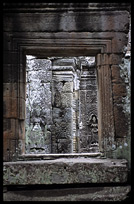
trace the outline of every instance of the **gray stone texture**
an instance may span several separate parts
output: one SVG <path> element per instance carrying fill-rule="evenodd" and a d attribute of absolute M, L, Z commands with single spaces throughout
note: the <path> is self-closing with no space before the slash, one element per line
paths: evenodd
<path fill-rule="evenodd" d="M 50 184 L 61 184 L 84 183 L 123 183 L 127 182 L 127 164 L 126 160 L 108 159 L 104 159 L 77 157 L 79 158 L 60 158 L 48 160 L 32 161 L 5 162 L 3 167 L 4 175 L 4 181 L 3 185 L 21 185 Z"/>
<path fill-rule="evenodd" d="M 50 60 L 35 59 L 31 57 L 27 57 L 26 82 L 26 130 L 25 134 L 26 142 L 26 153 L 50 153 L 51 151 L 51 133 L 49 127 L 51 126 L 52 122 L 52 107 L 51 100 L 52 102 L 51 95 L 51 83 L 52 79 L 51 62 Z"/>
<path fill-rule="evenodd" d="M 48 59 L 38 59 L 33 56 L 27 56 L 26 79 L 26 131 L 25 135 L 26 139 L 26 154 L 32 154 L 43 153 L 47 154 L 52 153 L 61 153 L 84 152 L 93 152 L 98 151 L 98 131 L 96 128 L 96 137 L 93 131 L 91 122 L 93 114 L 96 118 L 96 125 L 98 124 L 97 119 L 97 94 L 96 73 L 94 65 L 95 61 L 95 57 L 88 57 L 60 58 L 52 57 Z M 79 123 L 83 122 L 83 129 L 79 131 Z M 81 94 L 83 93 L 87 94 L 84 96 Z"/>
<path fill-rule="evenodd" d="M 46 32 L 44 31 L 54 32 L 58 31 L 59 32 L 63 31 L 70 32 L 74 32 L 79 30 L 81 32 L 87 32 L 87 31 L 91 32 L 95 31 L 96 32 L 115 31 L 119 32 L 126 31 L 128 28 L 128 20 L 129 16 L 127 11 L 112 11 L 104 12 L 102 16 L 97 12 L 90 11 L 90 13 L 86 13 L 86 15 L 85 16 L 85 12 L 77 13 L 71 12 L 73 13 L 55 13 L 57 12 L 49 13 L 35 13 L 32 17 L 30 13 L 25 13 L 25 15 L 23 15 L 23 13 L 16 14 L 15 12 L 11 19 L 11 14 L 10 13 L 5 17 L 4 30 L 8 32 L 11 31 L 15 32 L 18 31 L 20 32 L 25 31 L 29 31 Z M 22 26 L 17 26 L 19 24 Z M 40 22 L 37 20 L 40 19 Z"/>
<path fill-rule="evenodd" d="M 83 66 L 82 75 L 81 73 L 80 90 L 80 152 L 93 152 L 98 151 L 98 121 L 97 99 L 97 80 L 96 69 L 92 68 L 90 68 L 87 66 Z"/>

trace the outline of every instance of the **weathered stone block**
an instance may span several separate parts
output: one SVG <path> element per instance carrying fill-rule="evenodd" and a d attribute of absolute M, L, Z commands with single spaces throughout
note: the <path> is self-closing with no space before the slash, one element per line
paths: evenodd
<path fill-rule="evenodd" d="M 3 71 L 4 69 L 3 74 L 3 82 L 6 83 L 17 83 L 19 81 L 18 76 L 18 70 L 17 66 L 14 66 L 10 64 L 6 64 L 8 65 L 3 65 Z"/>
<path fill-rule="evenodd" d="M 3 37 L 3 44 L 4 50 L 8 51 L 7 50 L 9 51 L 10 50 L 12 49 L 11 46 L 11 40 L 9 35 L 5 33 Z"/>
<path fill-rule="evenodd" d="M 124 160 L 115 159 L 113 160 L 107 159 L 85 158 L 68 158 L 67 159 L 63 158 L 54 160 L 36 161 L 6 162 L 3 166 L 4 170 L 3 181 L 4 185 L 26 185 L 31 184 L 29 185 L 42 184 L 58 184 L 81 183 L 122 183 L 127 182 L 128 170 L 126 163 L 123 163 Z"/>
<path fill-rule="evenodd" d="M 73 92 L 73 82 L 66 82 L 63 87 L 63 92 L 67 93 L 68 92 Z"/>
<path fill-rule="evenodd" d="M 75 66 L 75 62 L 74 58 L 69 58 L 71 59 L 67 58 L 63 58 L 65 59 L 59 58 L 61 59 L 56 59 L 52 60 L 52 65 L 54 66 Z M 61 67 L 59 67 L 59 68 L 60 68 Z"/>
<path fill-rule="evenodd" d="M 18 67 L 18 74 L 19 78 L 18 76 L 18 82 L 21 83 L 26 83 L 26 71 L 24 71 L 25 69 L 25 63 L 24 60 L 21 64 L 21 61 Z"/>
<path fill-rule="evenodd" d="M 57 90 L 55 94 L 54 93 L 53 102 L 52 103 L 54 107 L 59 108 L 61 107 L 61 95 Z"/>
<path fill-rule="evenodd" d="M 72 107 L 73 95 L 72 93 L 62 93 L 61 96 L 61 107 L 68 108 L 68 107 Z"/>
<path fill-rule="evenodd" d="M 3 108 L 4 106 L 3 111 L 3 116 L 6 118 L 17 118 L 18 116 L 18 98 L 7 97 L 3 97 L 3 106 L 4 104 Z"/>
<path fill-rule="evenodd" d="M 110 54 L 109 59 L 109 63 L 112 65 L 117 65 L 121 64 L 122 60 L 123 54 Z"/>
<path fill-rule="evenodd" d="M 52 68 L 54 74 L 58 74 L 59 73 L 59 74 L 63 74 L 63 70 L 64 72 L 68 71 L 66 72 L 70 71 L 73 71 L 74 70 L 73 66 L 65 65 L 64 66 L 62 65 L 63 66 L 58 65 L 54 65 Z M 58 71 L 58 72 L 57 72 L 57 71 Z"/>
<path fill-rule="evenodd" d="M 127 45 L 127 41 L 128 41 L 127 37 L 127 33 L 115 32 L 117 33 L 112 36 L 114 36 L 112 40 L 112 45 L 111 43 L 112 47 L 112 53 L 122 53 L 122 51 L 124 47 L 124 45 Z"/>
<path fill-rule="evenodd" d="M 18 53 L 14 51 L 4 51 L 4 53 L 3 58 L 4 56 L 3 60 L 3 64 L 6 64 L 4 65 L 8 64 L 12 64 L 17 65 L 18 59 Z"/>
<path fill-rule="evenodd" d="M 37 59 L 31 56 L 27 55 L 27 63 L 26 61 L 27 67 L 26 66 L 27 72 L 27 81 L 36 81 L 42 83 L 50 82 L 52 79 L 51 62 L 50 60 L 44 59 Z"/>
<path fill-rule="evenodd" d="M 118 53 L 114 54 L 98 54 L 97 57 L 97 66 L 110 65 L 116 65 L 121 64 L 123 55 L 121 54 L 116 54 Z"/>
<path fill-rule="evenodd" d="M 55 73 L 55 70 L 53 73 L 53 80 L 58 81 L 62 82 L 60 81 L 69 82 L 73 81 L 73 76 L 72 72 L 68 73 L 69 72 L 65 73 L 66 72 L 58 73 L 59 74 Z"/>
<path fill-rule="evenodd" d="M 117 65 L 113 65 L 111 66 L 112 76 L 112 82 L 117 83 L 122 83 L 123 81 L 120 75 L 120 67 Z"/>
<path fill-rule="evenodd" d="M 113 100 L 114 104 L 122 104 L 122 96 L 113 96 Z"/>
<path fill-rule="evenodd" d="M 10 134 L 9 136 L 10 131 L 9 133 L 10 125 L 10 120 L 9 122 L 4 119 L 3 127 L 5 130 L 3 132 L 3 157 L 4 155 L 3 160 L 5 161 L 9 161 L 9 152 L 10 148 L 9 144 L 9 140 Z"/>
<path fill-rule="evenodd" d="M 21 140 L 25 140 L 25 120 L 22 120 L 22 119 L 18 121 L 18 127 L 16 125 L 17 130 L 18 128 L 19 133 L 19 139 Z"/>
<path fill-rule="evenodd" d="M 26 112 L 25 109 L 25 100 L 21 98 L 19 100 L 19 119 L 23 119 L 24 121 Z"/>
<path fill-rule="evenodd" d="M 11 97 L 15 98 L 19 97 L 25 99 L 25 96 L 26 92 L 25 94 L 26 87 L 24 86 L 27 86 L 23 83 L 3 83 L 3 96 L 6 97 Z"/>
<path fill-rule="evenodd" d="M 56 136 L 55 137 L 59 139 L 62 138 L 70 138 L 72 132 L 72 128 L 71 125 L 72 127 L 71 123 L 67 123 L 63 121 L 58 120 L 53 122 L 57 123 L 56 124 L 54 131 L 51 133 Z"/>
<path fill-rule="evenodd" d="M 53 119 L 54 120 L 58 120 L 62 121 L 63 120 L 65 122 L 70 122 L 72 119 L 72 110 L 69 108 L 59 109 L 61 108 L 55 108 L 54 106 L 53 111 L 52 115 Z"/>
<path fill-rule="evenodd" d="M 17 98 L 18 94 L 18 86 L 17 88 L 18 84 L 16 83 L 4 83 L 3 86 L 3 96 L 6 97 L 10 97 Z"/>
<path fill-rule="evenodd" d="M 123 109 L 122 105 L 115 104 L 114 107 L 114 113 L 115 127 L 115 131 L 117 139 L 119 137 L 126 137 L 127 135 L 127 120 L 123 111 Z"/>
<path fill-rule="evenodd" d="M 18 155 L 22 155 L 25 154 L 25 139 L 19 139 L 18 141 L 17 150 L 17 154 L 18 154 L 17 156 L 18 158 Z"/>
<path fill-rule="evenodd" d="M 67 122 L 71 122 L 72 120 L 72 109 L 68 108 L 64 108 L 64 121 Z"/>
<path fill-rule="evenodd" d="M 53 118 L 58 118 L 62 117 L 63 113 L 63 111 L 59 108 L 53 107 L 53 109 L 52 114 Z"/>
<path fill-rule="evenodd" d="M 113 83 L 113 92 L 114 96 L 120 96 L 125 97 L 127 93 L 126 92 L 126 88 L 125 84 L 121 83 L 123 84 L 117 84 Z"/>
<path fill-rule="evenodd" d="M 51 85 L 50 83 L 52 80 L 51 61 L 47 59 L 37 59 L 33 56 L 31 56 L 27 55 L 27 76 L 26 83 L 27 81 L 26 100 L 26 152 L 29 153 L 32 151 L 33 153 L 37 153 L 41 152 L 46 153 L 50 153 L 51 151 L 51 132 L 48 131 L 48 127 L 52 122 L 52 108 L 51 99 L 52 95 L 51 90 Z M 24 113 L 23 115 L 20 117 L 23 117 Z M 23 105 L 22 108 L 23 110 Z"/>
<path fill-rule="evenodd" d="M 67 139 L 63 138 L 65 139 L 61 138 L 63 139 L 58 139 L 54 140 L 53 138 L 51 153 L 54 154 L 54 153 L 59 154 L 60 153 L 61 155 L 61 153 L 65 154 L 73 152 L 72 151 L 72 149 L 71 140 Z"/>
<path fill-rule="evenodd" d="M 88 13 L 85 17 L 85 15 L 82 14 L 84 13 L 80 13 L 76 15 L 76 27 L 81 31 L 88 31 L 88 28 L 90 28 L 90 31 L 111 31 L 115 30 L 117 31 L 126 30 L 126 26 L 128 23 L 128 16 L 127 12 L 120 13 L 116 13 L 108 12 L 103 15 L 101 15 L 98 13 L 97 12 L 95 16 L 93 13 L 90 13 L 90 19 Z M 125 21 L 121 19 L 121 18 L 125 17 Z M 115 22 L 114 24 L 112 23 Z M 119 23 L 120 21 L 120 25 Z M 93 22 L 95 23 L 92 23 Z"/>
<path fill-rule="evenodd" d="M 98 54 L 97 57 L 97 66 L 103 65 L 101 66 L 105 65 L 109 65 L 109 57 L 110 59 L 109 55 L 105 54 Z"/>
<path fill-rule="evenodd" d="M 9 136 L 7 137 L 11 139 L 15 139 L 19 138 L 20 139 L 24 139 L 25 133 L 25 125 L 24 127 L 25 122 L 24 120 L 12 119 L 8 118 L 4 118 L 3 125 L 4 130 L 4 134 L 6 134 Z"/>
<path fill-rule="evenodd" d="M 72 152 L 71 149 L 71 145 L 72 147 L 71 143 L 72 143 L 71 139 L 67 138 L 68 139 L 62 138 L 60 139 L 58 139 L 58 144 L 57 151 L 58 149 L 57 153 L 65 153 L 63 154 L 67 153 L 71 153 Z"/>
<path fill-rule="evenodd" d="M 44 139 L 45 145 L 51 145 L 51 132 L 50 131 L 46 131 L 46 136 L 45 134 Z M 51 152 L 51 151 L 50 150 L 50 152 Z"/>
<path fill-rule="evenodd" d="M 18 89 L 19 93 L 19 97 L 26 100 L 26 84 L 24 83 L 19 83 L 18 87 L 19 91 Z"/>
<path fill-rule="evenodd" d="M 47 31 L 51 31 L 49 32 L 56 31 L 78 31 L 78 30 L 82 32 L 87 31 L 118 31 L 125 31 L 128 29 L 129 17 L 128 12 L 126 11 L 113 11 L 107 11 L 107 13 L 103 13 L 103 15 L 97 12 L 93 12 L 89 11 L 91 12 L 86 14 L 85 16 L 85 12 L 76 12 L 68 13 L 70 12 L 58 13 L 46 13 L 34 13 L 34 15 L 29 13 L 25 13 L 25 17 L 22 12 L 18 14 L 16 12 L 11 18 L 11 14 L 6 14 L 5 18 L 4 19 L 4 31 L 35 31 L 43 31 L 41 32 Z M 22 24 L 19 27 L 18 24 Z"/>

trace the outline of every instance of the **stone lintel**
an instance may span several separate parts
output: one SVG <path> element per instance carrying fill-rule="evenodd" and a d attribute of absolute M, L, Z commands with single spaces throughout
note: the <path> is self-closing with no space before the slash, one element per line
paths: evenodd
<path fill-rule="evenodd" d="M 46 184 L 59 184 L 92 183 L 123 183 L 127 182 L 128 173 L 128 169 L 126 164 L 126 160 L 114 159 L 106 159 L 90 158 L 86 158 L 82 157 L 74 158 L 61 158 L 49 160 L 31 161 L 6 162 L 4 162 L 4 177 L 3 181 L 4 185 L 25 185 Z"/>

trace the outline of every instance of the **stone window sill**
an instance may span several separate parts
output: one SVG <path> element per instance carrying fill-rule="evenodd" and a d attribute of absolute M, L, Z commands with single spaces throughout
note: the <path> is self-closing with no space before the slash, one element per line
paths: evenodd
<path fill-rule="evenodd" d="M 4 162 L 4 177 L 3 181 L 4 185 L 24 185 L 47 184 L 64 184 L 85 183 L 127 183 L 128 174 L 127 161 L 123 159 L 124 160 L 118 159 L 108 159 L 92 158 L 90 157 L 86 158 L 83 156 L 75 158 L 61 158 L 46 160 L 21 161 L 13 162 Z"/>
<path fill-rule="evenodd" d="M 50 160 L 61 158 L 74 158 L 83 157 L 87 158 L 92 157 L 90 158 L 94 157 L 98 157 L 102 156 L 102 153 L 98 152 L 94 152 L 96 153 L 68 153 L 64 154 L 66 153 L 62 154 L 63 153 L 57 154 L 24 154 L 19 156 L 18 160 L 23 160 L 21 161 L 29 160 L 27 161 L 32 160 L 48 160 L 52 159 Z"/>

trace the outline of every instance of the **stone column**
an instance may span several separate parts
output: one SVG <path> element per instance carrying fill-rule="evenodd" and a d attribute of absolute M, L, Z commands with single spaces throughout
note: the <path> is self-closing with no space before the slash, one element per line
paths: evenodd
<path fill-rule="evenodd" d="M 80 70 L 78 69 L 77 68 L 73 74 L 73 153 L 79 152 L 79 92 L 80 76 Z"/>
<path fill-rule="evenodd" d="M 47 59 L 34 59 L 34 57 L 29 59 L 27 59 L 26 80 L 26 85 L 27 83 L 26 90 L 26 124 L 25 122 L 26 130 L 25 135 L 26 149 L 26 153 L 31 153 L 35 154 L 40 153 L 51 153 L 51 129 L 52 119 L 51 88 L 52 73 L 51 68 L 51 61 Z"/>
<path fill-rule="evenodd" d="M 3 131 L 4 129 L 3 136 L 3 151 L 4 161 L 16 161 L 18 154 L 24 153 L 24 131 L 25 109 L 25 76 L 22 70 L 23 70 L 24 67 L 21 60 L 19 63 L 19 55 L 17 51 L 10 50 L 10 51 L 4 53 L 3 68 L 4 68 L 3 83 L 3 114 L 4 119 L 3 122 Z"/>
<path fill-rule="evenodd" d="M 72 140 L 73 132 L 73 110 L 72 106 L 73 102 L 73 70 L 72 72 L 73 67 L 71 66 L 62 66 L 62 61 L 61 64 L 57 66 L 53 66 L 52 83 L 52 116 L 53 120 L 52 135 L 52 153 L 71 153 L 73 150 L 73 144 Z"/>
<path fill-rule="evenodd" d="M 80 148 L 80 152 L 94 152 L 98 151 L 98 122 L 97 103 L 97 89 L 96 76 L 96 72 L 95 67 L 86 66 L 82 66 L 81 80 L 80 83 L 80 123 Z"/>
<path fill-rule="evenodd" d="M 98 127 L 99 142 L 100 150 L 101 152 L 105 152 L 106 155 L 108 151 L 110 151 L 114 142 L 114 125 L 113 106 L 112 91 L 111 76 L 110 59 L 108 55 L 109 54 L 98 54 L 97 58 L 97 62 L 98 80 Z"/>

